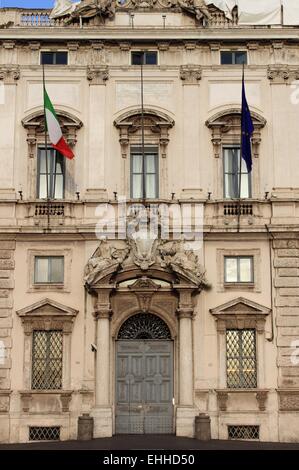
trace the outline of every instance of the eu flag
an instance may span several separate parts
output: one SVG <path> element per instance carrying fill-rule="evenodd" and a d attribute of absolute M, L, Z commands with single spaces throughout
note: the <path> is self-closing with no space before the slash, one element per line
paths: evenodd
<path fill-rule="evenodd" d="M 241 148 L 242 158 L 246 161 L 247 169 L 248 173 L 250 173 L 252 169 L 252 162 L 251 143 L 251 139 L 254 129 L 254 128 L 251 116 L 246 97 L 245 88 L 244 75 L 243 71 L 242 86 L 242 100 L 241 123 L 241 131 L 242 135 L 241 142 Z"/>

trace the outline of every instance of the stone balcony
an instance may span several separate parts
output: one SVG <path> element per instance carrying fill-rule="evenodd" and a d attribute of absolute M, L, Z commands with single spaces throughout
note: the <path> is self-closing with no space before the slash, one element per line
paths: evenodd
<path fill-rule="evenodd" d="M 244 200 L 240 202 L 233 200 L 191 200 L 157 200 L 147 201 L 144 206 L 142 202 L 129 200 L 123 203 L 113 200 L 105 202 L 101 201 L 81 199 L 77 200 L 57 200 L 48 202 L 43 200 L 30 201 L 22 200 L 0 200 L 0 229 L 13 233 L 27 231 L 38 231 L 50 227 L 56 231 L 77 231 L 84 232 L 94 231 L 96 224 L 100 228 L 104 226 L 108 232 L 121 231 L 126 224 L 139 218 L 151 220 L 153 224 L 157 223 L 165 232 L 176 233 L 181 233 L 181 229 L 185 226 L 184 233 L 188 232 L 190 225 L 191 231 L 202 232 L 202 226 L 205 232 L 219 231 L 224 232 L 234 231 L 239 228 L 246 232 L 264 232 L 266 224 L 275 227 L 282 231 L 290 226 L 294 231 L 299 224 L 299 200 L 290 201 L 266 200 Z"/>

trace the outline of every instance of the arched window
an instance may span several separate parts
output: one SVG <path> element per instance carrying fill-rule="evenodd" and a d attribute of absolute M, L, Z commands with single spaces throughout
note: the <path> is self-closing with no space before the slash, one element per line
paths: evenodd
<path fill-rule="evenodd" d="M 53 148 L 48 140 L 47 155 L 49 165 L 46 165 L 44 114 L 40 111 L 30 115 L 21 121 L 27 132 L 28 154 L 28 195 L 30 199 L 42 199 L 47 197 L 47 178 L 48 180 L 48 191 L 50 199 L 60 199 L 71 198 L 75 191 L 73 182 L 74 178 L 72 161 L 68 161 Z M 66 112 L 55 110 L 64 136 L 70 146 L 74 147 L 77 141 L 77 132 L 83 125 L 79 119 Z"/>
<path fill-rule="evenodd" d="M 216 177 L 213 192 L 216 198 L 233 199 L 239 197 L 240 157 L 241 123 L 241 116 L 240 109 L 230 109 L 217 114 L 205 122 L 207 126 L 211 131 L 215 161 L 214 162 L 214 173 Z M 254 132 L 252 140 L 252 146 L 253 168 L 252 173 L 248 175 L 245 162 L 242 158 L 241 175 L 241 198 L 255 198 L 259 193 L 259 154 L 261 139 L 261 131 L 266 124 L 266 120 L 256 113 L 252 112 L 254 128 Z"/>
<path fill-rule="evenodd" d="M 135 110 L 127 113 L 115 120 L 114 124 L 119 131 L 120 135 L 121 154 L 123 161 L 123 187 L 121 188 L 122 194 L 126 194 L 133 199 L 140 199 L 145 194 L 146 198 L 151 199 L 166 196 L 167 192 L 167 147 L 169 140 L 169 130 L 174 126 L 174 121 L 165 114 L 149 109 L 145 109 L 142 119 L 141 110 Z M 144 130 L 144 162 L 143 160 L 142 137 L 142 126 Z"/>

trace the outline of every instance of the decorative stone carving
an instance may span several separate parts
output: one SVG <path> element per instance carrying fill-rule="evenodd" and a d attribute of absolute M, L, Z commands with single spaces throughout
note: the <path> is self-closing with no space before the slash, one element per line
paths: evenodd
<path fill-rule="evenodd" d="M 71 401 L 72 395 L 71 391 L 66 393 L 61 393 L 60 395 L 60 399 L 62 408 L 62 412 L 69 412 L 69 406 Z"/>
<path fill-rule="evenodd" d="M 51 13 L 51 17 L 59 18 L 60 17 L 65 17 L 64 24 L 69 24 L 77 20 L 82 21 L 82 19 L 90 19 L 96 17 L 102 19 L 102 21 L 106 18 L 113 18 L 115 14 L 116 0 L 83 0 L 78 3 L 71 10 L 67 9 L 69 8 L 63 9 L 59 12 L 55 13 L 55 6 Z"/>
<path fill-rule="evenodd" d="M 208 120 L 206 121 L 206 125 L 212 132 L 212 140 L 214 151 L 214 157 L 219 159 L 222 144 L 232 143 L 233 138 L 240 139 L 241 114 L 240 109 L 234 109 L 234 108 L 217 114 Z M 252 139 L 253 153 L 257 159 L 259 156 L 259 148 L 261 141 L 261 129 L 265 127 L 267 121 L 256 113 L 251 112 L 254 126 L 254 131 Z"/>
<path fill-rule="evenodd" d="M 61 329 L 66 334 L 71 334 L 73 323 L 78 311 L 72 308 L 63 305 L 55 301 L 48 299 L 44 299 L 30 306 L 17 311 L 17 315 L 21 318 L 24 328 L 25 335 L 30 335 L 34 329 L 41 330 Z"/>
<path fill-rule="evenodd" d="M 299 67 L 290 67 L 287 65 L 278 64 L 276 65 L 269 65 L 268 67 L 267 74 L 268 78 L 271 82 L 271 84 L 286 84 L 293 81 L 294 80 L 298 80 L 299 78 Z"/>
<path fill-rule="evenodd" d="M 123 262 L 126 258 L 129 252 L 129 248 L 125 247 L 122 249 L 117 248 L 107 241 L 107 239 L 103 239 L 95 252 L 88 262 L 85 269 L 85 276 L 84 278 L 87 284 L 89 284 L 94 280 L 97 275 L 103 271 L 108 268 L 117 271 Z"/>
<path fill-rule="evenodd" d="M 134 291 L 137 298 L 140 310 L 143 312 L 149 311 L 153 295 L 160 287 L 160 286 L 156 284 L 150 279 L 145 276 L 137 280 L 133 285 L 129 286 L 130 290 Z"/>
<path fill-rule="evenodd" d="M 22 125 L 27 131 L 28 154 L 29 158 L 33 158 L 35 156 L 36 146 L 39 141 L 44 142 L 44 114 L 40 111 L 30 115 L 22 120 Z M 74 147 L 77 141 L 77 132 L 83 125 L 82 121 L 66 112 L 62 111 L 56 109 L 56 114 L 58 118 L 63 133 L 68 143 L 72 147 Z"/>
<path fill-rule="evenodd" d="M 265 411 L 266 409 L 266 403 L 268 396 L 268 391 L 264 390 L 261 390 L 256 393 L 256 399 L 258 403 L 259 409 L 261 411 Z"/>
<path fill-rule="evenodd" d="M 107 80 L 109 79 L 109 70 L 108 66 L 104 65 L 99 65 L 97 66 L 88 66 L 87 69 L 87 78 L 90 82 L 90 84 L 95 85 L 105 85 Z"/>
<path fill-rule="evenodd" d="M 0 413 L 7 413 L 9 412 L 10 398 L 11 391 L 1 391 L 0 394 Z"/>
<path fill-rule="evenodd" d="M 202 68 L 201 66 L 193 65 L 184 65 L 180 67 L 180 77 L 184 84 L 187 85 L 191 85 L 198 84 L 202 77 Z"/>
<path fill-rule="evenodd" d="M 28 413 L 30 410 L 30 406 L 32 399 L 32 394 L 30 393 L 23 393 L 21 394 L 22 410 L 23 412 Z"/>
<path fill-rule="evenodd" d="M 227 410 L 228 392 L 224 391 L 217 391 L 217 399 L 218 403 L 219 411 L 227 411 Z"/>
<path fill-rule="evenodd" d="M 68 0 L 57 0 L 57 1 L 50 15 L 51 18 L 63 18 L 64 23 L 67 25 L 71 23 L 80 23 L 92 21 L 95 24 L 103 24 L 108 19 L 114 18 L 116 9 L 120 11 L 145 10 L 161 10 L 165 11 L 166 9 L 183 12 L 194 17 L 200 25 L 204 25 L 212 20 L 212 16 L 204 0 L 128 0 L 123 3 L 119 3 L 114 0 L 83 0 L 77 4 L 73 4 Z"/>
<path fill-rule="evenodd" d="M 147 232 L 135 232 L 134 236 L 129 237 L 127 241 L 110 242 L 105 239 L 101 240 L 100 245 L 88 262 L 85 271 L 85 280 L 88 287 L 98 279 L 100 279 L 109 273 L 117 272 L 126 266 L 134 264 L 144 271 L 148 270 L 151 266 L 155 265 L 175 273 L 180 277 L 182 277 L 198 287 L 203 287 L 207 285 L 204 275 L 204 271 L 199 262 L 197 255 L 191 249 L 185 249 L 184 241 L 180 240 L 172 241 L 160 241 L 155 238 L 146 237 Z"/>
<path fill-rule="evenodd" d="M 126 158 L 127 156 L 130 139 L 135 135 L 141 132 L 142 122 L 144 127 L 145 139 L 149 138 L 152 143 L 153 138 L 159 142 L 161 150 L 161 156 L 166 158 L 166 152 L 169 139 L 169 131 L 174 125 L 174 121 L 166 115 L 155 110 L 147 109 L 145 107 L 142 121 L 141 116 L 141 110 L 137 110 L 131 111 L 123 115 L 114 121 L 114 125 L 119 129 L 120 135 L 119 141 L 121 145 L 122 158 Z"/>
<path fill-rule="evenodd" d="M 19 65 L 1 65 L 0 68 L 0 80 L 2 80 L 4 84 L 16 84 L 16 81 L 19 80 L 20 76 L 20 69 Z"/>
<path fill-rule="evenodd" d="M 298 389 L 296 390 L 278 390 L 279 398 L 279 409 L 282 411 L 299 411 L 299 391 Z"/>
<path fill-rule="evenodd" d="M 217 322 L 217 329 L 221 334 L 227 329 L 234 329 L 255 328 L 259 334 L 264 332 L 266 316 L 270 314 L 270 309 L 244 298 L 240 297 L 211 310 L 210 308 L 210 313 L 214 316 Z"/>

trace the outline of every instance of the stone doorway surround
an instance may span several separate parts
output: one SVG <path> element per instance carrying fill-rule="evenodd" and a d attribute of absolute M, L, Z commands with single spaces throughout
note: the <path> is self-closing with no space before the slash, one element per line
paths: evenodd
<path fill-rule="evenodd" d="M 121 326 L 130 316 L 142 312 L 147 312 L 158 316 L 168 325 L 174 344 L 174 388 L 175 410 L 175 427 L 177 435 L 194 437 L 194 417 L 197 413 L 194 403 L 193 368 L 192 319 L 194 315 L 194 295 L 198 294 L 206 285 L 203 269 L 199 264 L 197 255 L 181 240 L 163 241 L 156 239 L 147 239 L 138 236 L 127 240 L 103 240 L 87 264 L 85 272 L 85 287 L 94 298 L 94 316 L 96 320 L 96 340 L 95 405 L 92 411 L 94 422 L 94 437 L 108 437 L 113 435 L 115 427 L 114 417 L 115 411 L 115 341 Z"/>

